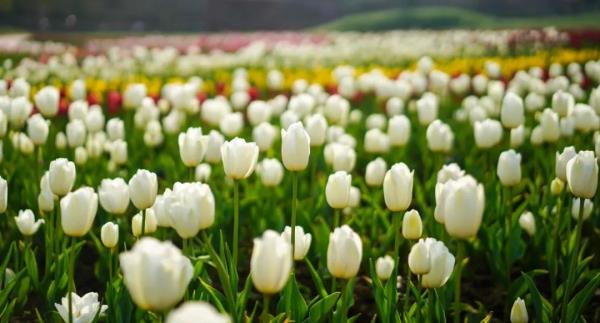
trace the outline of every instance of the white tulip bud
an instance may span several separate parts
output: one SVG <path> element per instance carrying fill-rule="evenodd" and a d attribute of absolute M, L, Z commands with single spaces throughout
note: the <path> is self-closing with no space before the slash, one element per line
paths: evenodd
<path fill-rule="evenodd" d="M 106 222 L 101 228 L 101 240 L 103 244 L 106 248 L 113 248 L 118 245 L 119 235 L 119 225 L 111 222 Z"/>
<path fill-rule="evenodd" d="M 262 160 L 257 167 L 257 172 L 260 178 L 262 184 L 268 187 L 275 187 L 279 185 L 283 180 L 284 170 L 282 164 L 276 159 L 267 159 Z"/>
<path fill-rule="evenodd" d="M 282 290 L 288 280 L 292 266 L 291 244 L 287 241 L 276 232 L 271 230 L 266 230 L 263 234 L 261 238 L 254 239 L 254 245 L 251 257 L 250 268 L 251 266 L 251 277 L 255 287 L 258 291 L 264 294 L 269 295 L 275 294 Z"/>
<path fill-rule="evenodd" d="M 152 206 L 156 198 L 158 187 L 158 183 L 156 174 L 143 169 L 138 169 L 129 181 L 128 185 L 129 187 L 129 194 L 132 202 L 136 208 L 141 210 L 146 209 Z"/>
<path fill-rule="evenodd" d="M 294 260 L 303 260 L 306 256 L 309 250 L 311 244 L 312 238 L 310 233 L 305 234 L 304 229 L 300 226 L 295 226 L 295 239 L 294 256 Z M 281 235 L 287 242 L 291 244 L 291 227 L 287 225 Z"/>
<path fill-rule="evenodd" d="M 502 103 L 501 114 L 501 120 L 503 125 L 508 128 L 516 128 L 524 123 L 524 109 L 523 100 L 519 96 L 512 92 L 508 92 L 504 98 Z"/>
<path fill-rule="evenodd" d="M 431 262 L 429 253 L 428 246 L 423 239 L 420 239 L 411 249 L 408 256 L 408 262 L 411 272 L 417 275 L 423 275 L 428 273 L 431 269 Z"/>
<path fill-rule="evenodd" d="M 388 255 L 381 257 L 377 258 L 375 269 L 376 267 L 376 273 L 378 277 L 381 281 L 386 281 L 391 277 L 394 267 L 395 263 L 392 257 Z"/>
<path fill-rule="evenodd" d="M 211 175 L 212 169 L 210 165 L 206 163 L 201 163 L 203 164 L 198 165 L 195 170 L 195 177 L 196 181 L 203 182 L 204 182 L 208 181 Z"/>
<path fill-rule="evenodd" d="M 48 136 L 49 130 L 49 126 L 47 121 L 39 114 L 35 114 L 28 119 L 27 124 L 27 133 L 32 142 L 36 145 L 41 145 L 45 144 Z"/>
<path fill-rule="evenodd" d="M 402 115 L 397 115 L 392 117 L 389 121 L 388 126 L 388 131 L 387 131 L 389 138 L 391 146 L 403 146 L 407 144 L 410 138 L 411 129 L 411 125 L 410 121 L 406 116 Z"/>
<path fill-rule="evenodd" d="M 55 195 L 61 196 L 65 196 L 69 192 L 70 192 L 74 184 L 76 175 L 76 171 L 74 163 L 64 158 L 58 158 L 50 163 L 49 168 L 49 184 L 52 191 Z"/>
<path fill-rule="evenodd" d="M 129 188 L 126 182 L 121 178 L 117 178 L 113 179 L 103 179 L 98 190 L 100 204 L 105 211 L 111 214 L 119 215 L 125 213 L 129 205 Z"/>
<path fill-rule="evenodd" d="M 180 250 L 169 241 L 165 242 L 149 237 L 144 237 L 137 242 L 130 251 L 121 253 L 119 257 L 124 283 L 135 304 L 142 309 L 160 312 L 165 311 L 172 307 L 182 299 L 193 276 L 193 267 L 190 260 L 182 254 Z"/>
<path fill-rule="evenodd" d="M 61 215 L 61 222 L 64 233 L 69 236 L 74 237 L 82 237 L 91 229 L 97 212 L 98 204 L 98 196 L 91 187 L 82 187 L 77 190 L 69 193 L 61 199 L 60 203 Z M 52 181 L 52 173 L 50 173 L 50 178 Z"/>
<path fill-rule="evenodd" d="M 518 184 L 521 180 L 521 154 L 517 153 L 513 149 L 505 151 L 500 154 L 498 161 L 497 170 L 497 174 L 503 186 L 514 186 Z"/>
<path fill-rule="evenodd" d="M 200 301 L 188 301 L 176 309 L 171 311 L 166 319 L 166 323 L 180 323 L 193 322 L 201 318 L 204 322 L 213 323 L 231 323 L 231 320 L 228 315 L 219 313 L 211 304 Z"/>
<path fill-rule="evenodd" d="M 330 175 L 327 182 L 326 187 L 326 199 L 330 207 L 337 209 L 342 209 L 349 206 L 351 185 L 352 176 L 344 171 L 339 171 Z"/>
<path fill-rule="evenodd" d="M 277 135 L 277 131 L 275 127 L 269 123 L 263 122 L 254 128 L 252 133 L 252 137 L 254 141 L 262 152 L 268 151 L 272 146 L 275 140 Z"/>
<path fill-rule="evenodd" d="M 403 163 L 397 163 L 390 168 L 386 173 L 383 183 L 385 204 L 389 210 L 394 212 L 407 210 L 410 205 L 412 200 L 414 170 L 412 171 Z"/>
<path fill-rule="evenodd" d="M 289 130 L 282 129 L 281 132 L 282 141 L 281 150 L 283 164 L 289 171 L 300 171 L 305 170 L 309 162 L 310 150 L 310 139 L 309 135 L 305 130 L 301 123 L 299 122 L 290 125 Z"/>
<path fill-rule="evenodd" d="M 221 147 L 221 156 L 225 174 L 230 178 L 235 180 L 244 179 L 250 176 L 256 167 L 259 151 L 258 146 L 253 142 L 247 142 L 243 139 L 239 138 L 234 138 L 233 140 L 225 142 Z"/>
<path fill-rule="evenodd" d="M 352 230 L 348 225 L 344 225 L 337 228 L 330 234 L 327 252 L 327 267 L 332 276 L 341 279 L 349 279 L 355 276 L 358 272 L 362 258 L 362 242 L 359 235 Z"/>
<path fill-rule="evenodd" d="M 593 151 L 580 151 L 578 154 L 567 162 L 566 171 L 567 182 L 571 193 L 577 197 L 590 199 L 593 198 L 596 192 L 598 181 L 598 164 Z"/>
<path fill-rule="evenodd" d="M 510 319 L 511 323 L 527 323 L 529 320 L 529 318 L 524 300 L 520 299 L 522 298 L 517 298 L 513 304 L 510 314 Z"/>
<path fill-rule="evenodd" d="M 423 227 L 421 219 L 419 212 L 413 209 L 408 211 L 404 214 L 402 225 L 402 234 L 405 239 L 410 240 L 414 240 L 419 239 L 422 235 Z"/>
<path fill-rule="evenodd" d="M 519 224 L 522 229 L 527 232 L 530 236 L 534 236 L 536 231 L 535 219 L 532 213 L 528 211 L 523 213 L 522 213 L 520 217 L 519 218 Z"/>
<path fill-rule="evenodd" d="M 384 159 L 378 157 L 367 164 L 365 175 L 365 181 L 367 185 L 374 187 L 380 187 L 383 183 L 384 177 L 387 171 L 387 164 Z"/>

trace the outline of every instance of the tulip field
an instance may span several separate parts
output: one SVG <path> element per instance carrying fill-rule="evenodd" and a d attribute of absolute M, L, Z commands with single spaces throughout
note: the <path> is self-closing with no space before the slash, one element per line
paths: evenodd
<path fill-rule="evenodd" d="M 447 31 L 402 31 L 379 33 L 274 33 L 149 36 L 87 39 L 83 44 L 0 37 L 0 98 L 0 303 L 0 322 L 233 322 L 600 322 L 600 200 L 597 193 L 600 149 L 600 46 L 598 34 L 548 29 L 537 30 Z"/>

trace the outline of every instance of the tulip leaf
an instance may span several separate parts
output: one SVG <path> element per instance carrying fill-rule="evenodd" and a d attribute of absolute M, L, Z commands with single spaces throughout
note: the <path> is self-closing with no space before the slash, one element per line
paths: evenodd
<path fill-rule="evenodd" d="M 325 288 L 321 278 L 310 261 L 307 256 L 304 261 L 309 269 L 309 272 L 318 291 L 322 298 L 328 297 L 327 296 L 327 292 Z"/>
<path fill-rule="evenodd" d="M 290 313 L 293 320 L 297 322 L 303 320 L 307 313 L 308 307 L 304 298 L 299 289 L 294 275 L 292 274 L 284 290 L 283 294 L 278 305 L 278 312 L 283 312 L 282 309 L 285 309 L 285 313 Z"/>
<path fill-rule="evenodd" d="M 596 290 L 600 284 L 600 273 L 598 273 L 583 288 L 576 294 L 574 298 L 569 301 L 567 308 L 567 322 L 575 322 L 580 315 L 584 307 L 590 300 Z"/>
<path fill-rule="evenodd" d="M 32 248 L 28 247 L 25 252 L 24 257 L 24 259 L 26 267 L 29 277 L 30 277 L 33 284 L 36 289 L 39 288 L 39 278 L 37 262 L 33 251 Z"/>
<path fill-rule="evenodd" d="M 513 280 L 510 286 L 508 293 L 508 299 L 511 300 L 515 299 L 520 296 L 523 295 L 528 288 L 528 286 L 525 282 L 525 277 L 523 275 Z M 534 278 L 538 276 L 548 274 L 548 271 L 544 269 L 535 269 L 527 272 L 528 277 Z"/>
<path fill-rule="evenodd" d="M 308 318 L 303 322 L 307 323 L 314 323 L 323 321 L 327 316 L 333 309 L 339 298 L 341 293 L 339 292 L 334 292 L 326 297 L 314 303 L 309 309 L 309 314 Z"/>
<path fill-rule="evenodd" d="M 17 285 L 19 282 L 21 277 L 25 272 L 24 270 L 20 272 L 9 282 L 5 284 L 7 285 L 0 291 L 0 306 L 3 306 L 7 301 L 9 296 L 13 290 Z"/>
<path fill-rule="evenodd" d="M 16 243 L 14 242 L 13 241 L 8 249 L 8 252 L 4 256 L 4 260 L 3 260 L 1 265 L 0 266 L 0 288 L 2 288 L 5 286 L 6 270 L 11 259 L 11 256 L 13 252 L 14 252 L 16 247 Z"/>
<path fill-rule="evenodd" d="M 252 285 L 252 280 L 250 274 L 248 274 L 244 285 L 244 289 L 239 293 L 237 299 L 239 300 L 237 304 L 238 308 L 240 312 L 240 316 L 245 310 L 246 306 Z"/>
<path fill-rule="evenodd" d="M 531 277 L 527 273 L 521 272 L 529 289 L 531 297 L 531 300 L 534 306 L 535 316 L 535 321 L 548 322 L 549 320 L 548 313 L 544 312 L 543 301 L 543 297 L 540 293 Z"/>
<path fill-rule="evenodd" d="M 224 312 L 225 310 L 222 304 L 224 300 L 224 296 L 217 290 L 213 287 L 208 284 L 203 280 L 200 277 L 199 280 L 200 284 L 199 287 L 207 293 L 210 297 L 219 311 Z"/>
<path fill-rule="evenodd" d="M 13 299 L 10 303 L 5 306 L 0 313 L 0 318 L 2 318 L 1 323 L 6 323 L 10 322 L 11 316 L 12 318 L 12 313 L 15 307 L 17 300 L 18 299 Z"/>

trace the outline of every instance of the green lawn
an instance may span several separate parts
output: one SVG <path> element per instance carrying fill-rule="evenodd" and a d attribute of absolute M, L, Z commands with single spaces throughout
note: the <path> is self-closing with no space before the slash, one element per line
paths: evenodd
<path fill-rule="evenodd" d="M 488 28 L 495 29 L 504 28 L 543 27 L 552 26 L 564 28 L 573 28 L 596 27 L 600 26 L 600 12 L 592 12 L 569 16 L 560 16 L 518 17 L 500 17 L 483 14 L 468 10 L 448 7 L 421 7 L 423 8 L 397 9 L 384 10 L 346 16 L 313 28 L 314 30 L 335 31 L 373 31 L 414 28 L 440 29 L 445 28 Z"/>

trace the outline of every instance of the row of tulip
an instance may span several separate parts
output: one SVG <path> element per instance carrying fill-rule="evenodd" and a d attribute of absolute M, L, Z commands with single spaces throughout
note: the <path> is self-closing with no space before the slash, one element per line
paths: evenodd
<path fill-rule="evenodd" d="M 268 85 L 255 84 L 247 69 L 231 71 L 231 96 L 206 96 L 204 83 L 224 80 L 192 77 L 182 82 L 161 82 L 155 98 L 146 84 L 132 82 L 123 88 L 119 110 L 88 102 L 89 83 L 77 79 L 64 88 L 52 85 L 52 78 L 35 79 L 44 86 L 33 85 L 26 77 L 0 81 L 0 134 L 3 139 L 0 188 L 0 211 L 8 214 L 1 220 L 0 309 L 2 319 L 78 322 L 109 321 L 227 322 L 342 321 L 422 322 L 494 320 L 517 322 L 596 320 L 600 314 L 592 300 L 600 284 L 600 275 L 592 246 L 600 220 L 595 209 L 600 149 L 600 63 L 597 56 L 588 61 L 544 66 L 519 71 L 503 81 L 503 64 L 488 62 L 485 73 L 453 77 L 437 69 L 429 56 L 393 78 L 375 69 L 361 73 L 349 65 L 332 70 L 335 91 L 325 91 L 327 84 L 311 83 L 304 79 L 292 80 L 291 93 L 279 92 L 277 70 L 270 71 Z M 85 68 L 85 62 L 71 61 L 75 73 Z M 43 68 L 54 69 L 51 59 Z M 249 88 L 261 90 L 251 96 Z"/>

